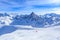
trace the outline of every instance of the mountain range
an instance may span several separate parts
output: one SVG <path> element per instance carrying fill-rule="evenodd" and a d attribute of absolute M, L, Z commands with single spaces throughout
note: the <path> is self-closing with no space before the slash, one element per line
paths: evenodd
<path fill-rule="evenodd" d="M 33 11 L 31 14 L 27 15 L 17 15 L 13 18 L 13 22 L 9 25 L 29 25 L 33 27 L 44 27 L 53 26 L 56 25 L 54 26 L 59 25 L 60 25 L 60 15 L 58 14 L 53 13 L 42 15 L 36 15 Z"/>
<path fill-rule="evenodd" d="M 60 14 L 53 13 L 49 13 L 42 15 L 38 15 L 33 12 L 31 14 L 27 15 L 18 15 L 10 17 L 12 16 L 6 13 L 4 14 L 0 13 L 0 19 L 2 16 L 2 19 L 0 20 L 0 24 L 13 25 L 28 25 L 34 27 L 40 27 L 38 28 L 43 27 L 55 26 L 60 25 Z M 4 21 L 2 21 L 3 19 Z M 6 20 L 7 21 L 5 21 L 5 20 Z"/>

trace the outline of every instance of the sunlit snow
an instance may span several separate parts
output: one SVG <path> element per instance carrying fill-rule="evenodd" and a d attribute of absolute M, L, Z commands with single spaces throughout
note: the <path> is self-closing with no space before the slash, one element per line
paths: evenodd
<path fill-rule="evenodd" d="M 33 28 L 33 30 L 19 30 L 19 29 L 14 32 L 0 36 L 0 40 L 60 40 L 60 26 L 56 26 L 54 27 L 42 28 Z"/>

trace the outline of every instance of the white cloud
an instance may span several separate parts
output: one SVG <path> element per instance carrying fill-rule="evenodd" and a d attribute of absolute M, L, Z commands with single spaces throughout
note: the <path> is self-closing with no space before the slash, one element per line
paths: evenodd
<path fill-rule="evenodd" d="M 30 1 L 26 1 L 26 4 L 29 5 L 41 5 L 50 4 L 54 4 L 55 5 L 60 4 L 60 0 L 32 0 Z"/>
<path fill-rule="evenodd" d="M 60 0 L 49 0 L 49 2 L 57 4 L 60 4 Z"/>
<path fill-rule="evenodd" d="M 56 9 L 55 8 L 51 8 L 51 9 L 50 8 L 47 8 L 47 9 L 45 8 L 45 9 L 41 9 L 41 8 L 33 8 L 33 5 L 39 5 L 40 6 L 40 5 L 44 5 L 47 6 L 46 4 L 48 4 L 48 5 L 54 5 L 54 6 L 57 6 L 60 5 L 60 0 L 27 0 L 24 3 L 21 4 L 21 3 L 19 3 L 15 1 L 12 1 L 12 0 L 0 0 L 0 12 L 16 12 L 16 13 L 21 13 L 22 14 L 26 13 L 26 14 L 31 13 L 33 11 L 34 12 L 37 14 L 38 13 L 38 14 L 42 14 L 42 13 L 45 14 L 45 13 L 56 12 L 56 13 L 60 13 L 59 10 L 60 8 L 58 8 L 56 7 Z M 1 1 L 8 3 L 8 4 L 5 4 L 1 2 Z M 19 9 L 21 7 L 23 8 L 21 10 Z M 17 8 L 17 10 L 16 9 L 14 10 L 14 8 Z M 10 4 L 9 6 L 8 4 Z M 56 9 L 58 9 L 56 10 Z"/>

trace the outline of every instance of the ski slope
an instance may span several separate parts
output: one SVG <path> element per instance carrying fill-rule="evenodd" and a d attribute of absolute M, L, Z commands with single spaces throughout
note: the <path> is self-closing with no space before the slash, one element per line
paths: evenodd
<path fill-rule="evenodd" d="M 5 34 L 1 36 L 0 35 L 0 40 L 60 40 L 60 26 L 56 26 L 54 27 L 42 28 L 33 28 L 33 30 L 24 30 L 26 29 L 22 30 L 19 29 L 11 33 Z"/>

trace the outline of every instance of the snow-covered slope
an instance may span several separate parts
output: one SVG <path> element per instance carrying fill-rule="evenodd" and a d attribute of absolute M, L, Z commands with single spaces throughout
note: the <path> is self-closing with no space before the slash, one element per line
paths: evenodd
<path fill-rule="evenodd" d="M 4 15 L 2 14 L 0 14 L 0 40 L 60 40 L 60 15 L 52 13 L 50 14 L 41 15 L 39 16 L 33 13 L 29 15 L 20 15 L 12 16 L 14 15 L 9 15 L 5 13 Z M 58 25 L 59 25 L 59 26 L 58 27 Z"/>
<path fill-rule="evenodd" d="M 0 13 L 0 25 L 10 25 L 10 24 L 13 20 L 12 19 L 14 18 L 10 17 L 12 16 L 6 13 L 2 14 L 4 13 Z"/>
<path fill-rule="evenodd" d="M 6 16 L 7 17 L 0 17 L 0 24 L 7 25 L 9 25 L 12 21 L 10 17 Z"/>
<path fill-rule="evenodd" d="M 60 26 L 54 26 L 56 27 L 43 28 L 35 28 L 32 30 L 19 30 L 19 29 L 14 32 L 0 36 L 0 40 L 60 40 Z"/>

